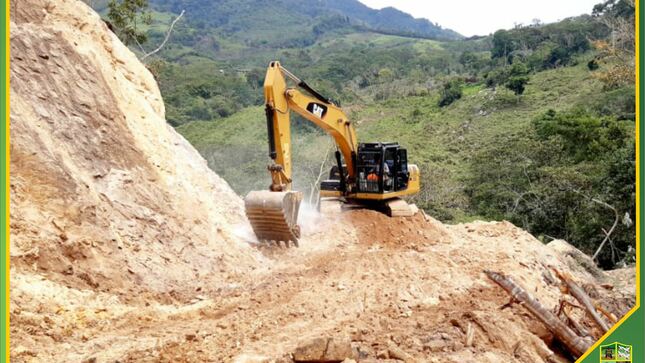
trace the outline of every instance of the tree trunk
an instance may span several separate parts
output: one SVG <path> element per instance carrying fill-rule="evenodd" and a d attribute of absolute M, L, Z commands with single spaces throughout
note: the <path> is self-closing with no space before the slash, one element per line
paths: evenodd
<path fill-rule="evenodd" d="M 602 330 L 603 334 L 607 332 L 610 328 L 608 324 L 604 321 L 600 314 L 597 312 L 591 299 L 584 291 L 581 287 L 576 284 L 570 277 L 554 268 L 556 274 L 566 285 L 569 291 L 570 296 L 571 295 L 583 305 L 586 310 L 596 323 Z"/>
<path fill-rule="evenodd" d="M 501 287 L 517 301 L 521 302 L 524 307 L 545 325 L 566 348 L 571 354 L 577 358 L 589 349 L 593 342 L 590 338 L 583 338 L 579 336 L 568 326 L 563 322 L 554 314 L 543 306 L 523 288 L 516 283 L 509 277 L 497 272 L 485 270 L 487 276 Z"/>

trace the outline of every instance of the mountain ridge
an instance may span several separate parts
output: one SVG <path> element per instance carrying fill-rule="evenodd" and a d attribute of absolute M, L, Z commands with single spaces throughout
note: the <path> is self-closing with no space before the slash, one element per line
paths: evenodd
<path fill-rule="evenodd" d="M 463 39 L 462 35 L 451 29 L 445 29 L 425 18 L 416 18 L 408 13 L 391 6 L 385 7 L 381 9 L 374 9 L 358 1 L 328 0 L 323 0 L 328 6 L 344 13 L 350 12 L 354 13 L 355 18 L 365 22 L 370 26 L 372 31 L 396 32 L 398 30 L 404 32 L 396 35 L 414 35 L 441 40 L 450 40 Z"/>
<path fill-rule="evenodd" d="M 289 32 L 301 32 L 303 27 L 313 26 L 314 33 L 317 24 L 324 27 L 326 22 L 336 29 L 350 26 L 372 31 L 396 35 L 413 36 L 441 40 L 456 40 L 464 37 L 453 30 L 443 28 L 427 19 L 418 18 L 392 7 L 374 9 L 356 0 L 343 1 L 335 0 L 308 0 L 304 1 L 284 0 L 269 2 L 262 0 L 244 0 L 240 1 L 220 0 L 211 2 L 203 0 L 152 0 L 151 5 L 155 10 L 167 11 L 177 14 L 185 9 L 191 23 L 201 25 L 204 29 L 213 28 L 229 35 L 236 34 L 242 37 L 252 38 L 253 32 L 247 30 L 255 28 L 265 35 L 275 31 L 272 25 L 281 22 L 284 26 L 283 31 L 275 36 L 289 38 Z M 346 20 L 345 24 L 334 19 L 340 16 Z M 261 43 L 267 39 L 259 39 Z"/>

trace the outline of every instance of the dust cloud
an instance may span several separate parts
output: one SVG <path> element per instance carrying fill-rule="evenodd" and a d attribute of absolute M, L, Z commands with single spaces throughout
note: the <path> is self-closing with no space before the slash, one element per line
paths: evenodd
<path fill-rule="evenodd" d="M 323 216 L 318 210 L 316 206 L 308 203 L 303 202 L 300 207 L 298 220 L 298 224 L 300 225 L 302 234 L 312 234 L 320 231 L 322 219 L 327 217 Z"/>

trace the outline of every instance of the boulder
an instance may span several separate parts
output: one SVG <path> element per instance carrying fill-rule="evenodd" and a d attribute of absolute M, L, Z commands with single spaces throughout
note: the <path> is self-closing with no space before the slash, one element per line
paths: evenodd
<path fill-rule="evenodd" d="M 293 358 L 295 362 L 312 363 L 330 363 L 334 362 L 339 363 L 347 359 L 354 359 L 354 353 L 352 349 L 350 339 L 346 337 L 338 338 L 325 338 L 319 337 L 298 346 L 293 354 Z"/>

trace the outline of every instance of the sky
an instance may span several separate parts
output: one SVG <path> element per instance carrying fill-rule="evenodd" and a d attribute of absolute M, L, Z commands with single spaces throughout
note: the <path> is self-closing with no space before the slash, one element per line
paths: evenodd
<path fill-rule="evenodd" d="M 514 27 L 515 23 L 531 24 L 534 18 L 544 23 L 554 22 L 572 16 L 591 13 L 594 5 L 601 2 L 601 0 L 481 0 L 379 0 L 360 0 L 363 4 L 376 9 L 391 6 L 412 15 L 417 18 L 425 18 L 446 28 L 452 29 L 465 36 L 482 35 L 487 35 L 499 29 L 509 29 Z"/>

